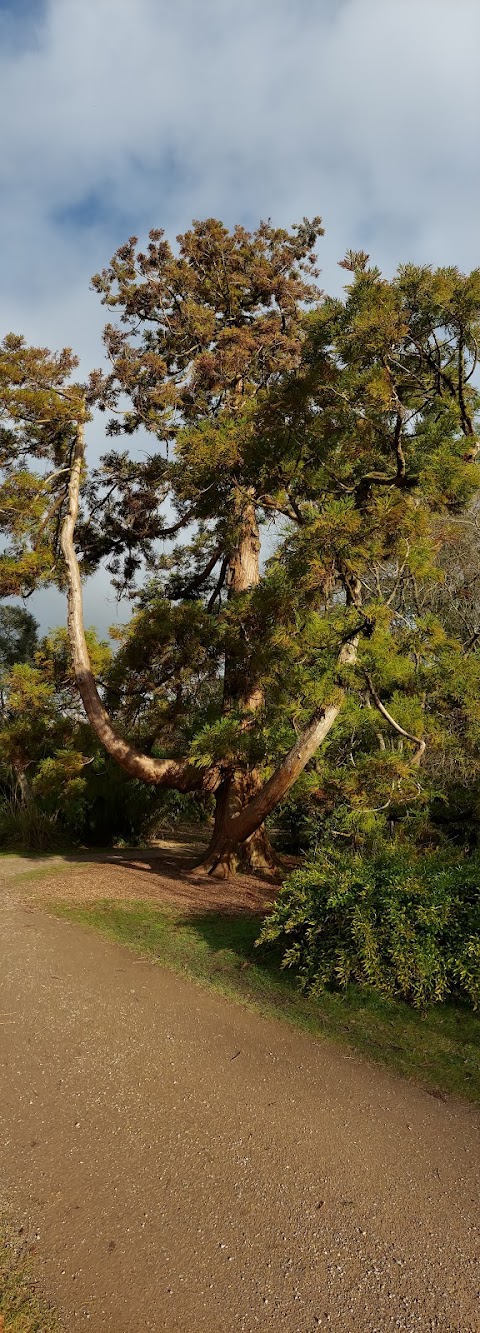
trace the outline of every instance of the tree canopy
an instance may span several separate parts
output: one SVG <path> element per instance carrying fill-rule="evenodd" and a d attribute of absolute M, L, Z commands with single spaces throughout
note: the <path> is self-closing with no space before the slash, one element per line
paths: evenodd
<path fill-rule="evenodd" d="M 84 385 L 71 381 L 77 364 L 72 353 L 27 348 L 21 338 L 8 335 L 0 354 L 0 507 L 7 545 L 0 557 L 0 590 L 27 593 L 41 581 L 54 578 L 69 589 L 69 627 L 75 679 L 92 727 L 105 747 L 130 775 L 152 784 L 214 793 L 217 816 L 205 868 L 225 874 L 239 861 L 264 867 L 273 861 L 264 823 L 301 777 L 325 809 L 388 808 L 390 815 L 420 806 L 434 785 L 435 754 L 473 769 L 479 726 L 475 555 L 469 535 L 475 530 L 478 471 L 476 362 L 480 323 L 480 273 L 405 265 L 389 280 L 359 251 L 342 260 L 347 283 L 342 298 L 328 297 L 317 288 L 317 244 L 323 230 L 318 217 L 287 231 L 265 223 L 252 233 L 211 220 L 194 223 L 174 249 L 157 229 L 144 253 L 132 237 L 92 283 L 112 316 L 104 331 L 109 371 L 94 371 Z M 115 584 L 132 595 L 134 611 L 109 670 L 96 682 L 83 631 L 80 579 L 106 560 Z M 111 445 L 97 468 L 87 472 L 85 441 L 92 411 L 104 412 Z M 452 607 L 455 566 L 471 612 L 468 628 Z M 145 454 L 128 446 L 140 430 Z"/>

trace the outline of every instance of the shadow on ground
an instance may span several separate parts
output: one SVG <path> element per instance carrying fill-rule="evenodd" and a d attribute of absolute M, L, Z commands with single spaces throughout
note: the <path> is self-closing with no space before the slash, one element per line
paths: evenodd
<path fill-rule="evenodd" d="M 93 902 L 100 899 L 149 901 L 179 908 L 186 912 L 258 913 L 269 909 L 279 887 L 256 876 L 237 875 L 228 880 L 218 880 L 195 870 L 206 844 L 206 834 L 198 835 L 171 834 L 154 847 L 75 851 L 37 857 L 7 856 L 0 860 L 0 878 L 17 897 L 47 901 Z"/>

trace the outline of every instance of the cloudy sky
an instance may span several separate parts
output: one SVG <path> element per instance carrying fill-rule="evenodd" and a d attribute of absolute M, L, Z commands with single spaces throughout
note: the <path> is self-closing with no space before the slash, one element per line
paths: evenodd
<path fill-rule="evenodd" d="M 2 124 L 0 241 L 1 335 L 10 329 L 43 346 L 73 345 L 86 371 L 101 361 L 102 306 L 89 289 L 89 276 L 108 261 L 115 248 L 134 232 L 142 238 L 151 226 L 163 226 L 172 238 L 196 217 L 213 216 L 254 225 L 265 216 L 285 225 L 320 212 L 327 231 L 320 247 L 323 287 L 338 290 L 342 276 L 336 264 L 348 247 L 365 248 L 387 273 L 406 260 L 471 268 L 480 264 L 480 183 L 478 142 L 480 118 L 480 6 L 477 0 L 0 0 L 0 115 Z M 87 618 L 104 629 L 119 614 L 101 576 L 86 591 Z M 63 619 L 62 599 L 52 591 L 37 598 L 33 607 L 44 625 Z M 91 452 L 98 454 L 99 439 L 91 439 Z"/>

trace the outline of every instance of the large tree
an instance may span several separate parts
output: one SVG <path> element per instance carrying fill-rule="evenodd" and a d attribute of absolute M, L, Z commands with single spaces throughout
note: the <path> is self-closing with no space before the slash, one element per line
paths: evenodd
<path fill-rule="evenodd" d="M 218 222 L 195 223 L 174 252 L 160 231 L 152 232 L 146 254 L 131 239 L 92 283 L 116 318 L 104 331 L 110 371 L 93 373 L 88 386 L 70 386 L 71 358 L 32 351 L 13 338 L 4 343 L 4 510 L 14 514 L 13 488 L 32 497 L 9 522 L 17 547 L 17 567 L 25 581 L 50 576 L 47 555 L 59 535 L 69 587 L 69 627 L 76 681 L 90 721 L 106 748 L 131 775 L 156 784 L 215 792 L 216 818 L 205 868 L 225 874 L 239 861 L 265 866 L 271 856 L 263 824 L 329 735 L 353 690 L 386 717 L 375 679 L 376 656 L 395 638 L 400 590 L 417 578 L 438 577 L 439 521 L 468 505 L 477 486 L 474 371 L 480 323 L 480 275 L 407 266 L 387 281 L 362 253 L 350 253 L 342 264 L 350 275 L 343 299 L 325 298 L 315 286 L 315 248 L 321 229 L 318 218 L 287 232 L 263 223 L 253 234 L 239 227 L 231 233 Z M 118 586 L 130 588 L 138 573 L 147 575 L 116 662 L 116 681 L 102 692 L 92 673 L 83 628 L 80 577 L 106 558 Z M 85 467 L 85 432 L 93 405 L 108 413 L 110 437 L 148 432 L 146 457 L 113 447 L 89 481 Z M 415 766 L 423 760 L 425 724 L 418 714 L 415 729 L 404 726 L 386 709 L 390 726 L 400 728 Z M 25 450 L 54 464 L 49 479 L 25 468 Z M 6 591 L 12 591 L 12 564 L 7 553 L 0 561 Z M 107 704 L 120 721 L 113 726 Z"/>

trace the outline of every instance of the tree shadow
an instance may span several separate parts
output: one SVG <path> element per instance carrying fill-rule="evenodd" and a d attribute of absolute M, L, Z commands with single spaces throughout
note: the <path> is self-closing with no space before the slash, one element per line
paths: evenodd
<path fill-rule="evenodd" d="M 222 972 L 222 954 L 225 960 L 225 971 L 231 975 L 231 958 L 227 956 L 233 954 L 240 964 L 239 970 L 247 983 L 249 970 L 254 967 L 256 974 L 261 973 L 282 983 L 282 989 L 298 992 L 293 973 L 282 970 L 281 963 L 285 950 L 284 945 L 269 942 L 257 944 L 266 913 L 264 909 L 255 911 L 208 911 L 182 917 L 177 923 L 178 929 L 187 929 L 203 941 L 212 957 L 212 971 Z"/>
<path fill-rule="evenodd" d="M 177 838 L 173 837 L 165 840 L 165 845 L 153 847 L 103 848 L 92 848 L 66 851 L 63 855 L 65 861 L 77 864 L 104 864 L 133 869 L 149 873 L 186 872 L 193 871 L 208 841 L 203 838 Z"/>
<path fill-rule="evenodd" d="M 151 882 L 146 885 L 146 893 L 161 902 L 164 895 L 166 905 L 170 901 L 197 916 L 203 909 L 211 914 L 221 913 L 227 916 L 236 915 L 261 914 L 269 909 L 280 886 L 258 876 L 238 874 L 227 880 L 213 878 L 196 869 L 205 843 L 199 839 L 179 839 L 176 847 L 173 838 L 167 845 L 153 848 L 92 850 L 68 853 L 63 859 L 73 865 L 107 866 L 132 874 L 132 898 L 142 896 L 133 878 L 136 874 L 151 876 Z M 124 895 L 128 897 L 128 885 Z"/>

